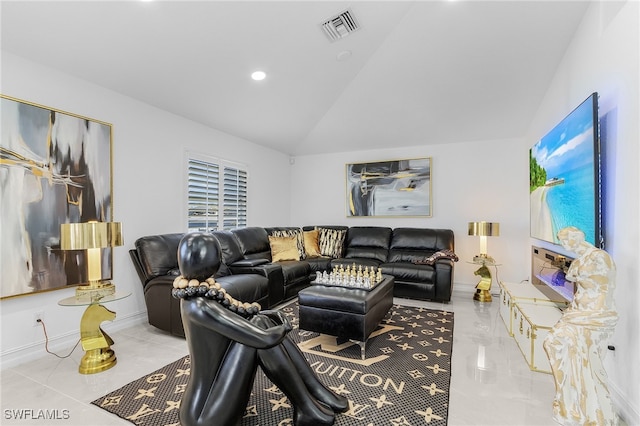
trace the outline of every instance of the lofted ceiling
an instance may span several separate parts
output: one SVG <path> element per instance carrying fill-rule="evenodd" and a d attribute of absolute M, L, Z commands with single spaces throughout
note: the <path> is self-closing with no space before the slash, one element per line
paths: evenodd
<path fill-rule="evenodd" d="M 345 151 L 523 137 L 589 4 L 583 1 L 363 1 L 341 2 L 319 1 L 85 1 L 1 1 L 1 49 L 57 69 L 186 118 L 293 156 Z M 320 24 L 348 9 L 362 28 L 337 41 L 329 41 Z M 249 75 L 257 69 L 267 72 L 267 79 L 256 83 Z"/>

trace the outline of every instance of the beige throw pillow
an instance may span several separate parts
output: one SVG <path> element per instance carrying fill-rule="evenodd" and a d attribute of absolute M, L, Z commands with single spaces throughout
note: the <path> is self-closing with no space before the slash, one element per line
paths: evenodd
<path fill-rule="evenodd" d="M 320 251 L 319 240 L 319 230 L 313 230 L 311 231 L 303 231 L 304 243 L 304 247 L 307 258 L 315 258 L 323 256 Z"/>
<path fill-rule="evenodd" d="M 296 237 L 296 243 L 299 255 L 299 260 L 303 260 L 306 258 L 305 245 L 304 240 L 303 233 L 301 229 L 291 229 L 287 230 L 279 230 L 273 231 L 272 236 L 279 237 Z"/>
<path fill-rule="evenodd" d="M 271 251 L 272 261 L 275 262 L 287 260 L 300 260 L 300 257 L 295 236 L 287 237 L 282 237 L 268 236 Z"/>

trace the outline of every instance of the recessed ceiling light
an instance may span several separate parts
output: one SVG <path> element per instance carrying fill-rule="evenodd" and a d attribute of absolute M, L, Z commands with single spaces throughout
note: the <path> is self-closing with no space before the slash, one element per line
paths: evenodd
<path fill-rule="evenodd" d="M 262 71 L 256 71 L 251 74 L 251 78 L 256 81 L 260 81 L 265 79 L 266 77 L 266 73 Z"/>
<path fill-rule="evenodd" d="M 346 50 L 339 52 L 336 57 L 337 60 L 340 61 L 345 61 L 349 59 L 351 57 L 352 53 L 350 50 Z"/>

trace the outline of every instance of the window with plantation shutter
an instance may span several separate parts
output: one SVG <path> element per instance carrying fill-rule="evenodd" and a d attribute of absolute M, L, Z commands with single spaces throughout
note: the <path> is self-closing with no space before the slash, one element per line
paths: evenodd
<path fill-rule="evenodd" d="M 230 229 L 247 225 L 247 175 L 246 171 L 229 167 L 224 167 L 223 175 L 224 179 L 223 188 L 223 213 L 222 217 L 223 229 Z"/>
<path fill-rule="evenodd" d="M 230 229 L 247 225 L 247 171 L 236 165 L 213 159 L 206 160 L 190 157 L 188 161 L 188 231 L 210 232 L 221 229 Z"/>

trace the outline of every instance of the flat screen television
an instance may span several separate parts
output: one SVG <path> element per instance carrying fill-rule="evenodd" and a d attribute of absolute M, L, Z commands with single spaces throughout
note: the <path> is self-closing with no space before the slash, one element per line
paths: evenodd
<path fill-rule="evenodd" d="M 585 233 L 586 240 L 595 246 L 604 248 L 601 201 L 602 197 L 599 127 L 598 112 L 598 94 L 593 93 L 530 149 L 530 231 L 533 238 L 558 244 L 557 232 L 568 226 L 575 226 Z"/>

